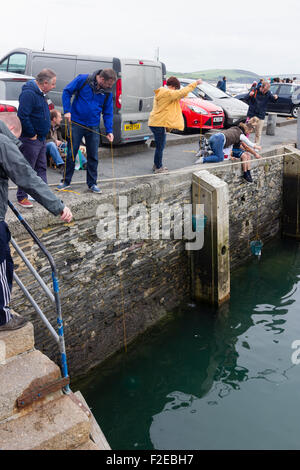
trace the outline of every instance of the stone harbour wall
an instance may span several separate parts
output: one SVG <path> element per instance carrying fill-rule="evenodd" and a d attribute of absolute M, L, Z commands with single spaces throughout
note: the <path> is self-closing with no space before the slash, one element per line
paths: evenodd
<path fill-rule="evenodd" d="M 135 338 L 182 302 L 190 298 L 190 281 L 189 258 L 184 239 L 126 239 L 100 240 L 97 234 L 99 208 L 107 204 L 117 206 L 119 196 L 127 196 L 128 209 L 139 203 L 149 210 L 154 204 L 165 203 L 180 206 L 191 203 L 191 183 L 194 166 L 166 175 L 157 175 L 125 180 L 102 182 L 103 194 L 98 196 L 79 189 L 79 194 L 67 193 L 62 196 L 64 201 L 72 210 L 75 220 L 70 224 L 62 223 L 39 206 L 25 214 L 27 220 L 55 259 L 59 275 L 60 289 L 69 372 L 73 376 L 85 373 L 92 367 L 98 364 L 120 349 L 124 348 Z M 206 169 L 228 183 L 230 206 L 230 253 L 232 270 L 251 256 L 249 242 L 257 233 L 265 243 L 279 233 L 282 202 L 282 179 L 283 157 L 268 160 L 253 162 L 253 179 L 257 182 L 251 185 L 242 181 L 240 166 L 227 163 L 223 165 L 204 165 Z M 18 287 L 14 284 L 12 299 L 12 308 L 32 321 L 35 327 L 36 347 L 59 364 L 58 346 Z M 7 219 L 13 236 L 44 280 L 51 286 L 51 272 L 46 258 L 39 250 L 13 215 L 9 213 Z M 18 256 L 14 256 L 16 272 L 40 306 L 52 324 L 56 326 L 56 312 L 37 283 L 32 277 Z M 273 155 L 283 153 L 283 148 L 276 148 Z M 171 234 L 175 227 L 173 219 Z M 148 228 L 150 233 L 151 219 Z"/>

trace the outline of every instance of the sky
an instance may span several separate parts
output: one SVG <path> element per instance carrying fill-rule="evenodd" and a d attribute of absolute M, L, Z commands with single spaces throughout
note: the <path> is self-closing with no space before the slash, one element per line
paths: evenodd
<path fill-rule="evenodd" d="M 43 2 L 36 0 L 15 0 L 2 3 L 0 47 L 0 58 L 15 48 L 22 47 L 53 52 L 72 53 L 145 59 L 154 59 L 159 49 L 159 59 L 166 64 L 167 70 L 175 72 L 190 72 L 211 69 L 239 69 L 251 71 L 261 76 L 283 74 L 300 74 L 300 0 L 272 1 L 268 0 L 243 2 L 235 0 L 202 0 L 186 2 L 182 0 L 137 0 L 129 2 L 122 0 L 47 0 Z"/>

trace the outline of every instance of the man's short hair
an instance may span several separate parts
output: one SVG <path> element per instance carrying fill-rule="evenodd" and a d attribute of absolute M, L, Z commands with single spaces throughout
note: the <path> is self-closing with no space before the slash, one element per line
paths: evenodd
<path fill-rule="evenodd" d="M 171 86 L 175 88 L 176 89 L 180 89 L 180 83 L 178 79 L 176 77 L 172 76 L 170 77 L 169 77 L 166 83 L 167 86 Z"/>
<path fill-rule="evenodd" d="M 113 80 L 115 82 L 117 80 L 117 76 L 114 70 L 109 68 L 105 69 L 103 69 L 99 74 L 99 76 L 103 78 L 106 81 Z"/>
<path fill-rule="evenodd" d="M 46 69 L 42 69 L 36 77 L 36 81 L 41 84 L 42 84 L 45 82 L 50 82 L 55 76 L 56 78 L 56 73 L 51 69 L 44 68 Z"/>
<path fill-rule="evenodd" d="M 50 111 L 50 117 L 51 121 L 55 118 L 57 118 L 58 117 L 58 113 L 62 114 L 60 113 L 61 112 L 55 109 L 53 109 L 51 110 Z"/>

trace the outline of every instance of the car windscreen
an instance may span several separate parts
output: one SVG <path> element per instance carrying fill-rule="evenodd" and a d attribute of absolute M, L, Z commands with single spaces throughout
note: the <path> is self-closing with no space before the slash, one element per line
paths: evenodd
<path fill-rule="evenodd" d="M 202 84 L 197 86 L 198 89 L 201 90 L 211 98 L 229 98 L 229 96 L 221 90 L 207 83 L 202 83 Z"/>
<path fill-rule="evenodd" d="M 0 99 L 5 100 L 19 101 L 18 100 L 22 90 L 22 86 L 25 84 L 25 80 L 9 80 L 11 81 L 4 80 L 0 80 Z"/>

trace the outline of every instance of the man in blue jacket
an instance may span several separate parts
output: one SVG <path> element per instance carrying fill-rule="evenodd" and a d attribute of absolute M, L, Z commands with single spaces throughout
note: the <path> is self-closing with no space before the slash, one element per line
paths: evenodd
<path fill-rule="evenodd" d="M 261 137 L 266 113 L 266 109 L 269 101 L 274 102 L 278 99 L 278 95 L 273 95 L 270 91 L 270 83 L 266 81 L 261 84 L 259 84 L 255 90 L 251 90 L 247 98 L 247 102 L 249 106 L 247 116 L 249 119 L 255 116 L 259 119 L 258 124 L 256 128 L 255 143 L 260 145 Z"/>
<path fill-rule="evenodd" d="M 46 137 L 50 129 L 51 122 L 50 119 L 50 113 L 47 101 L 46 94 L 56 86 L 56 76 L 55 72 L 49 69 L 44 69 L 37 75 L 35 80 L 30 80 L 22 87 L 22 91 L 19 100 L 18 116 L 22 125 L 22 133 L 20 139 L 22 143 L 21 151 L 32 167 L 45 183 L 47 182 Z M 18 204 L 25 208 L 31 208 L 34 206 L 29 201 L 26 193 L 23 189 L 19 187 L 17 193 Z"/>
<path fill-rule="evenodd" d="M 62 97 L 64 112 L 64 116 L 71 124 L 70 138 L 68 143 L 68 147 L 65 172 L 63 180 L 57 189 L 65 189 L 69 187 L 73 176 L 75 165 L 75 157 L 78 151 L 82 138 L 85 137 L 85 141 L 87 154 L 87 183 L 89 190 L 95 193 L 102 193 L 97 184 L 98 154 L 98 150 L 100 139 L 100 119 L 102 113 L 106 132 L 106 136 L 109 141 L 113 143 L 113 108 L 112 87 L 116 80 L 116 75 L 113 69 L 99 70 L 90 75 L 86 74 L 80 74 L 64 88 Z M 71 105 L 71 99 L 73 94 L 75 94 L 74 100 Z"/>

